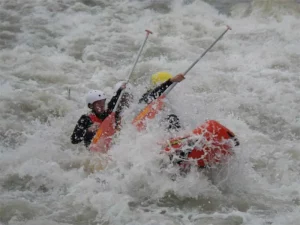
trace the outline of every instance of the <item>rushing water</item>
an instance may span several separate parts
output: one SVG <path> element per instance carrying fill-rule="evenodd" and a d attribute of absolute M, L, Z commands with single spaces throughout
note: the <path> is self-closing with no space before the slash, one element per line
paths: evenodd
<path fill-rule="evenodd" d="M 243 0 L 181 0 L 109 0 L 0 0 L 0 7 L 0 142 L 0 223 L 14 225 L 42 225 L 90 224 L 113 225 L 122 224 L 173 225 L 177 224 L 216 225 L 299 225 L 300 183 L 300 123 L 299 119 L 300 105 L 300 6 L 298 0 Z M 233 28 L 190 72 L 185 80 L 172 91 L 169 96 L 173 109 L 180 117 L 184 125 L 183 132 L 203 123 L 207 119 L 216 119 L 236 133 L 242 145 L 235 149 L 236 156 L 227 168 L 209 175 L 204 172 L 193 171 L 185 177 L 178 177 L 175 181 L 169 178 L 176 172 L 171 166 L 161 170 L 160 162 L 163 158 L 156 143 L 168 137 L 154 122 L 147 132 L 138 134 L 130 124 L 125 125 L 110 153 L 110 161 L 89 154 L 82 145 L 71 145 L 70 136 L 78 118 L 87 111 L 84 101 L 84 94 L 91 89 L 101 89 L 111 96 L 115 82 L 126 78 L 145 35 L 145 28 L 154 31 L 149 38 L 131 81 L 136 86 L 134 93 L 138 97 L 146 90 L 151 74 L 161 70 L 167 70 L 174 74 L 184 71 L 214 40 L 225 28 L 226 23 Z M 107 169 L 92 173 L 92 165 L 100 160 Z M 130 112 L 125 117 L 130 119 Z"/>

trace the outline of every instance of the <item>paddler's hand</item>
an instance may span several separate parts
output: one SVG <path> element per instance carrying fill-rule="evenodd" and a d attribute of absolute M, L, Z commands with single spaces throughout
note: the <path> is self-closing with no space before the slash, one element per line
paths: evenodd
<path fill-rule="evenodd" d="M 89 133 L 90 132 L 95 132 L 99 129 L 100 125 L 99 123 L 95 123 L 93 124 L 87 129 Z"/>
<path fill-rule="evenodd" d="M 122 90 L 126 88 L 126 83 L 124 83 L 121 87 Z"/>
<path fill-rule="evenodd" d="M 179 74 L 170 79 L 171 82 L 180 82 L 185 79 L 185 78 L 183 74 Z"/>

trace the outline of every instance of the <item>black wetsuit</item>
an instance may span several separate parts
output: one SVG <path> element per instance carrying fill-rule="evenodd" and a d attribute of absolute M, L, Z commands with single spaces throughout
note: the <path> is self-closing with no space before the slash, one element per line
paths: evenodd
<path fill-rule="evenodd" d="M 168 80 L 157 87 L 153 89 L 146 92 L 139 101 L 139 103 L 144 103 L 148 104 L 162 95 L 168 88 L 173 82 L 170 79 Z M 164 119 L 168 122 L 167 129 L 170 130 L 177 130 L 181 127 L 179 119 L 176 114 L 170 114 Z"/>
<path fill-rule="evenodd" d="M 93 122 L 89 116 L 89 114 L 86 114 L 81 116 L 77 123 L 71 136 L 71 140 L 72 144 L 77 144 L 81 142 L 83 140 L 85 145 L 87 148 L 90 144 L 96 132 L 89 132 L 88 129 L 93 123 Z M 90 112 L 93 113 L 102 121 L 112 112 L 121 92 L 121 89 L 117 91 L 116 95 L 114 95 L 108 104 L 107 109 L 106 111 L 100 114 L 95 114 L 94 112 Z"/>

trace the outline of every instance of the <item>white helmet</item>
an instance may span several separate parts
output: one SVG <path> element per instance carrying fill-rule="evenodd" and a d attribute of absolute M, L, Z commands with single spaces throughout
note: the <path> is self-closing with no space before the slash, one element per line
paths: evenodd
<path fill-rule="evenodd" d="M 101 100 L 105 100 L 106 98 L 105 93 L 101 91 L 95 90 L 91 90 L 91 92 L 90 90 L 86 96 L 86 101 L 87 105 L 90 104 L 92 104 L 97 101 Z"/>
<path fill-rule="evenodd" d="M 121 87 L 123 85 L 127 82 L 125 81 L 120 81 L 115 85 L 114 90 L 116 93 Z M 132 85 L 128 83 L 126 85 L 126 90 L 131 90 L 132 89 Z"/>

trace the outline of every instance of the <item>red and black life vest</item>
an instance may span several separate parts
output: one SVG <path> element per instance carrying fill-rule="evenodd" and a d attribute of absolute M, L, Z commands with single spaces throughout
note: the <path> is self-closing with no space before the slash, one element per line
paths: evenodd
<path fill-rule="evenodd" d="M 88 115 L 89 117 L 93 123 L 100 123 L 100 125 L 103 121 L 97 117 L 94 113 L 91 113 Z"/>

